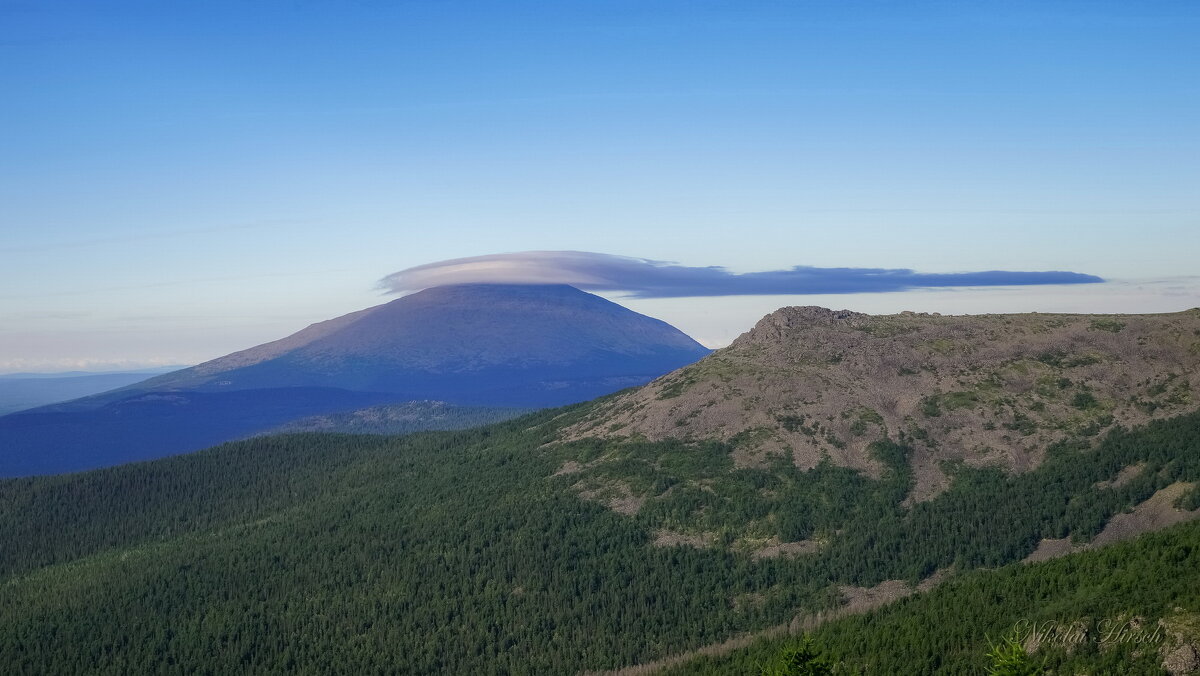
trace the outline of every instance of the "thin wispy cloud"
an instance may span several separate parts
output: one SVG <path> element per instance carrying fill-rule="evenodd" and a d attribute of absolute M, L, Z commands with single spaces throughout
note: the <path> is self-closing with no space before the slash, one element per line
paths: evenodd
<path fill-rule="evenodd" d="M 1103 279 L 1093 275 L 1064 271 L 990 271 L 947 273 L 924 273 L 903 269 L 796 266 L 788 269 L 737 274 L 719 266 L 697 267 L 647 259 L 578 251 L 532 251 L 454 259 L 414 267 L 388 275 L 379 282 L 380 288 L 392 293 L 406 293 L 436 286 L 479 283 L 502 284 L 568 284 L 584 290 L 622 292 L 636 298 L 658 298 L 751 295 L 840 294 L 892 292 L 928 288 L 1102 283 Z"/>

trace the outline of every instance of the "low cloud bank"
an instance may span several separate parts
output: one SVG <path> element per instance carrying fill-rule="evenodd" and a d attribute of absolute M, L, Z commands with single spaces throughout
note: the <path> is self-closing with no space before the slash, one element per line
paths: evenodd
<path fill-rule="evenodd" d="M 658 298 L 751 295 L 841 294 L 902 291 L 923 288 L 1073 284 L 1101 283 L 1105 280 L 1093 275 L 1063 271 L 1024 272 L 999 270 L 955 273 L 920 273 L 909 269 L 793 267 L 785 270 L 743 273 L 733 273 L 722 267 L 691 267 L 668 262 L 598 253 L 570 251 L 532 251 L 454 259 L 418 266 L 391 274 L 379 281 L 380 288 L 393 293 L 406 293 L 436 286 L 479 283 L 502 284 L 566 284 L 589 291 L 624 292 L 635 298 Z"/>

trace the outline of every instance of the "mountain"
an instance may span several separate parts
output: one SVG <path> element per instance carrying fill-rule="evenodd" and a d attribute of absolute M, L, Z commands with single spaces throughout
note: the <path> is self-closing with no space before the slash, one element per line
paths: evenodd
<path fill-rule="evenodd" d="M 609 400 L 567 434 L 571 438 L 713 439 L 736 443 L 735 467 L 766 467 L 781 459 L 807 469 L 826 461 L 878 478 L 887 466 L 872 453 L 873 443 L 884 437 L 910 446 L 914 482 L 911 500 L 928 500 L 949 486 L 948 469 L 963 463 L 1022 472 L 1038 467 L 1055 441 L 1095 438 L 1116 426 L 1134 426 L 1200 409 L 1200 309 L 1158 315 L 1099 315 L 1035 314 L 952 316 L 907 313 L 879 316 L 811 307 L 788 307 L 768 315 L 728 347 L 646 386 Z"/>
<path fill-rule="evenodd" d="M 637 313 L 599 297 L 564 285 L 462 285 L 432 288 L 377 306 L 313 325 L 289 337 L 99 395 L 0 417 L 0 477 L 73 471 L 185 452 L 262 432 L 304 417 L 345 414 L 361 408 L 408 401 L 436 400 L 464 407 L 534 408 L 582 401 L 641 383 L 705 356 L 708 350 L 668 324 Z"/>
<path fill-rule="evenodd" d="M 398 394 L 398 399 L 435 399 L 452 403 L 495 406 L 547 406 L 582 401 L 646 381 L 705 356 L 709 351 L 669 324 L 637 313 L 599 297 L 565 285 L 476 285 L 437 286 L 384 304 L 313 325 L 294 335 L 146 381 L 138 389 L 203 391 L 207 392 L 288 387 L 323 387 Z"/>
<path fill-rule="evenodd" d="M 636 390 L 471 430 L 388 436 L 304 433 L 254 438 L 191 454 L 76 474 L 0 480 L 0 655 L 0 672 L 144 672 L 166 663 L 184 670 L 338 673 L 573 673 L 613 669 L 645 674 L 681 655 L 717 654 L 742 636 L 777 636 L 792 627 L 811 628 L 838 658 L 874 673 L 971 673 L 1007 627 L 1036 620 L 1095 629 L 1123 619 L 1172 632 L 1167 654 L 1129 644 L 1034 651 L 1070 673 L 1149 673 L 1187 660 L 1200 636 L 1196 525 L 1179 522 L 1200 519 L 1200 414 L 1191 402 L 1196 312 L 1149 316 L 874 317 L 815 309 L 786 309 L 770 316 L 731 347 Z M 952 447 L 956 434 L 993 432 L 990 423 L 1021 444 L 1033 461 L 1018 466 Z M 837 458 L 771 451 L 772 434 L 795 433 L 831 449 L 864 453 L 857 467 Z M 915 498 L 924 460 L 936 452 L 958 453 L 938 466 L 944 486 Z M 668 418 L 671 435 L 650 425 L 657 407 L 681 400 L 703 408 Z M 689 672 L 744 671 L 758 656 L 730 653 L 730 662 L 703 662 Z M 834 396 L 880 414 L 841 418 Z M 992 376 L 1022 372 L 1029 385 Z M 1102 419 L 1087 394 L 1113 417 Z M 720 387 L 738 400 L 726 407 Z"/>

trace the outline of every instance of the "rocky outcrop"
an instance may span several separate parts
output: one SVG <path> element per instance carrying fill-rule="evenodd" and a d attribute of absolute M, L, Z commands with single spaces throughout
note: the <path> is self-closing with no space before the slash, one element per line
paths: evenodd
<path fill-rule="evenodd" d="M 734 442 L 737 466 L 760 466 L 782 455 L 806 469 L 826 460 L 877 476 L 883 468 L 868 450 L 873 442 L 887 437 L 909 445 L 916 484 L 911 500 L 930 499 L 946 486 L 945 461 L 996 466 L 1019 473 L 1037 467 L 1049 445 L 1066 438 L 1094 438 L 1115 425 L 1129 426 L 1194 411 L 1200 403 L 1200 309 L 1161 315 L 1087 315 L 1043 314 L 954 316 L 908 313 L 880 316 L 810 307 L 786 307 L 767 316 L 729 346 L 692 365 L 659 378 L 647 386 L 604 402 L 589 418 L 568 431 L 567 438 L 627 436 L 648 438 L 719 439 Z"/>

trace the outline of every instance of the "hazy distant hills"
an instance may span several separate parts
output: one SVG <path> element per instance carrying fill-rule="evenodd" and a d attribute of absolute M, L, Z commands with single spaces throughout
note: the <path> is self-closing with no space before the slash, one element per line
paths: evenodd
<path fill-rule="evenodd" d="M 496 408 L 535 408 L 581 401 L 643 383 L 702 357 L 710 351 L 673 327 L 572 287 L 559 285 L 464 285 L 433 288 L 384 304 L 313 325 L 289 337 L 99 395 L 0 417 L 0 476 L 73 471 L 189 451 L 279 427 L 300 418 L 347 413 L 361 408 L 414 400 L 434 400 L 457 406 Z M 492 420 L 491 414 L 459 411 L 457 419 Z M 405 430 L 420 429 L 409 414 Z M 431 413 L 430 426 L 447 424 Z M 360 426 L 366 418 L 346 422 Z"/>
<path fill-rule="evenodd" d="M 153 369 L 127 372 L 105 372 L 101 373 L 77 372 L 47 374 L 33 373 L 7 374 L 0 377 L 0 415 L 100 393 L 140 382 L 170 369 Z"/>

